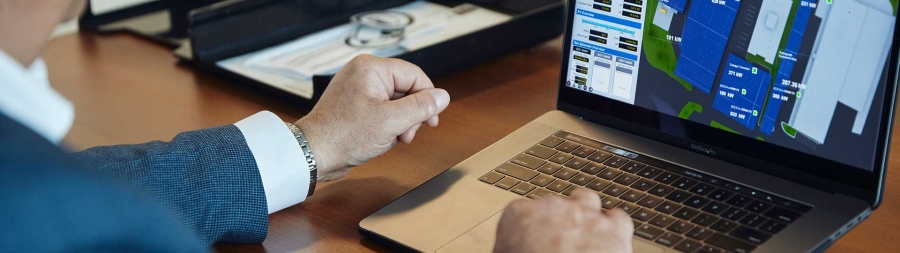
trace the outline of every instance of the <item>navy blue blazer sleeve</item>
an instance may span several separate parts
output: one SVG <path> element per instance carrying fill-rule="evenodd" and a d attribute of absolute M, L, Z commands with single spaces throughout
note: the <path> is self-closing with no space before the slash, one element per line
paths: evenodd
<path fill-rule="evenodd" d="M 84 167 L 121 180 L 138 191 L 153 198 L 172 211 L 180 221 L 197 234 L 207 246 L 215 242 L 261 243 L 267 235 L 268 217 L 265 192 L 255 160 L 240 130 L 232 125 L 182 133 L 169 142 L 156 141 L 143 144 L 97 147 L 74 153 L 75 159 L 81 162 Z"/>

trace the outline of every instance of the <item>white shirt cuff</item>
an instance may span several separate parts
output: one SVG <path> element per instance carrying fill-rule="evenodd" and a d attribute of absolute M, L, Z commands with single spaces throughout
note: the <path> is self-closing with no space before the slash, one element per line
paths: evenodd
<path fill-rule="evenodd" d="M 281 119 L 276 115 L 268 111 L 261 111 L 234 124 L 242 133 L 253 155 L 259 170 L 265 192 L 269 214 L 299 203 L 305 200 L 308 192 L 310 175 L 309 166 L 296 139 Z"/>

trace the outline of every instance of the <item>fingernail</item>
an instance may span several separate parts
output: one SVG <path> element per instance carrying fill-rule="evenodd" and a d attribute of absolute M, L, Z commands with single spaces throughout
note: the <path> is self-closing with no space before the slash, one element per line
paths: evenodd
<path fill-rule="evenodd" d="M 432 95 L 435 101 L 437 106 L 442 110 L 446 108 L 449 104 L 450 100 L 450 97 L 447 91 L 442 89 L 435 89 L 431 91 L 431 95 Z"/>

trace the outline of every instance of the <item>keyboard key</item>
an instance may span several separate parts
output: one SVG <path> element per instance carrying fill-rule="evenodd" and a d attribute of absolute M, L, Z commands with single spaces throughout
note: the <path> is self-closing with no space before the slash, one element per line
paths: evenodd
<path fill-rule="evenodd" d="M 748 212 L 738 208 L 732 207 L 727 210 L 721 214 L 719 215 L 722 217 L 732 220 L 736 221 L 740 219 L 748 213 Z"/>
<path fill-rule="evenodd" d="M 661 237 L 656 240 L 657 243 L 667 247 L 671 247 L 682 240 L 684 238 L 683 237 L 676 234 L 670 233 L 668 232 L 664 234 Z"/>
<path fill-rule="evenodd" d="M 493 184 L 500 180 L 504 177 L 503 175 L 492 171 L 490 171 L 478 179 L 481 181 L 485 182 L 489 184 Z"/>
<path fill-rule="evenodd" d="M 566 153 L 569 153 L 573 151 L 581 146 L 580 144 L 573 142 L 567 141 L 563 143 L 556 147 L 556 150 Z"/>
<path fill-rule="evenodd" d="M 580 173 L 576 170 L 568 168 L 562 168 L 562 169 L 557 172 L 558 173 L 553 174 L 554 177 L 564 180 L 568 180 Z"/>
<path fill-rule="evenodd" d="M 626 164 L 619 169 L 623 171 L 634 174 L 636 174 L 641 170 L 647 166 L 639 162 L 631 161 Z"/>
<path fill-rule="evenodd" d="M 623 172 L 617 169 L 612 168 L 608 168 L 603 171 L 597 174 L 597 176 L 608 180 L 612 180 L 623 173 Z"/>
<path fill-rule="evenodd" d="M 687 206 L 688 206 L 699 209 L 711 201 L 709 200 L 699 196 L 694 196 L 683 203 Z"/>
<path fill-rule="evenodd" d="M 664 184 L 670 184 L 681 178 L 681 176 L 668 172 L 664 172 L 658 176 L 654 178 L 654 180 Z"/>
<path fill-rule="evenodd" d="M 683 220 L 677 220 L 676 222 L 667 228 L 670 231 L 675 232 L 673 233 L 683 234 L 689 231 L 695 227 L 695 225 Z"/>
<path fill-rule="evenodd" d="M 708 195 L 707 196 L 712 199 L 715 200 L 723 202 L 733 195 L 734 195 L 734 193 L 721 188 L 714 191 L 713 191 Z"/>
<path fill-rule="evenodd" d="M 675 246 L 675 249 L 678 250 L 685 252 L 693 252 L 698 249 L 701 245 L 701 243 L 693 240 L 691 239 L 686 239 L 681 242 Z"/>
<path fill-rule="evenodd" d="M 629 161 L 629 160 L 623 157 L 617 156 L 613 156 L 605 161 L 603 164 L 609 167 L 615 168 L 619 168 Z"/>
<path fill-rule="evenodd" d="M 671 192 L 676 188 L 662 184 L 660 184 L 654 187 L 649 191 L 648 192 L 653 195 L 662 197 L 665 196 Z"/>
<path fill-rule="evenodd" d="M 615 207 L 621 203 L 623 201 L 616 198 L 610 197 L 608 197 L 603 199 L 602 200 L 601 204 L 603 209 L 610 210 Z"/>
<path fill-rule="evenodd" d="M 661 174 L 663 170 L 652 166 L 648 166 L 644 168 L 644 169 L 637 173 L 637 175 L 638 175 L 645 178 L 652 179 L 656 177 Z"/>
<path fill-rule="evenodd" d="M 721 213 L 730 207 L 720 202 L 712 201 L 711 203 L 703 207 L 702 210 L 709 213 L 716 214 L 717 214 Z"/>
<path fill-rule="evenodd" d="M 750 227 L 757 227 L 762 224 L 769 220 L 768 219 L 759 215 L 755 214 L 752 214 L 740 220 L 741 223 L 746 225 Z"/>
<path fill-rule="evenodd" d="M 560 152 L 550 157 L 548 160 L 555 163 L 560 164 L 565 164 L 568 160 L 572 158 L 573 156 L 569 154 Z"/>
<path fill-rule="evenodd" d="M 595 177 L 582 173 L 581 173 L 576 176 L 570 179 L 569 181 L 576 185 L 583 186 L 587 184 L 592 181 Z"/>
<path fill-rule="evenodd" d="M 577 169 L 577 170 L 582 168 L 583 167 L 587 164 L 588 164 L 588 161 L 585 159 L 577 157 L 575 157 L 566 162 L 565 166 L 570 168 Z"/>
<path fill-rule="evenodd" d="M 511 191 L 524 196 L 536 188 L 538 188 L 536 186 L 528 183 L 520 183 L 515 186 Z"/>
<path fill-rule="evenodd" d="M 537 169 L 537 171 L 546 174 L 551 175 L 555 173 L 560 170 L 563 166 L 553 163 L 547 163 Z"/>
<path fill-rule="evenodd" d="M 654 211 L 647 209 L 640 209 L 631 216 L 632 218 L 645 222 L 655 217 L 658 213 Z"/>
<path fill-rule="evenodd" d="M 558 152 L 556 150 L 539 145 L 536 145 L 527 150 L 525 153 L 542 159 L 546 159 Z"/>
<path fill-rule="evenodd" d="M 671 214 L 675 212 L 682 207 L 680 205 L 670 201 L 665 201 L 660 205 L 654 209 L 654 210 L 667 214 Z"/>
<path fill-rule="evenodd" d="M 530 181 L 530 183 L 534 184 L 540 187 L 544 187 L 546 186 L 555 180 L 555 178 L 551 176 L 543 174 L 539 174 L 539 175 Z"/>
<path fill-rule="evenodd" d="M 713 229 L 721 232 L 725 232 L 727 233 L 739 225 L 735 222 L 723 219 L 717 222 L 710 227 Z"/>
<path fill-rule="evenodd" d="M 602 165 L 597 163 L 591 162 L 586 165 L 587 166 L 582 167 L 580 171 L 591 175 L 595 175 L 602 171 L 606 167 Z"/>
<path fill-rule="evenodd" d="M 751 203 L 745 207 L 745 209 L 754 213 L 762 213 L 769 209 L 772 205 L 758 200 L 756 200 Z"/>
<path fill-rule="evenodd" d="M 697 181 L 689 178 L 681 178 L 673 183 L 672 186 L 683 190 L 687 190 L 697 184 Z"/>
<path fill-rule="evenodd" d="M 648 223 L 658 227 L 663 227 L 663 228 L 667 227 L 676 221 L 676 219 L 675 218 L 664 215 L 659 215 L 654 218 L 648 222 Z M 641 209 L 643 210 L 641 211 L 645 210 L 647 209 Z"/>
<path fill-rule="evenodd" d="M 725 202 L 727 204 L 738 207 L 743 207 L 753 200 L 749 197 L 741 194 L 736 194 L 736 195 Z"/>
<path fill-rule="evenodd" d="M 701 227 L 696 227 L 686 234 L 688 237 L 693 238 L 699 240 L 703 240 L 709 237 L 715 233 L 715 232 L 707 228 Z"/>
<path fill-rule="evenodd" d="M 554 194 L 554 193 L 545 189 L 541 188 L 537 188 L 525 196 L 532 199 L 538 199 L 545 196 Z"/>
<path fill-rule="evenodd" d="M 579 189 L 583 189 L 583 187 L 577 186 L 571 186 L 562 192 L 563 195 L 569 197 L 571 197 L 572 193 L 574 193 L 575 190 Z"/>
<path fill-rule="evenodd" d="M 680 190 L 676 190 L 670 194 L 666 196 L 666 199 L 676 202 L 680 203 L 683 202 L 693 196 L 691 194 Z"/>
<path fill-rule="evenodd" d="M 639 178 L 635 183 L 630 186 L 633 188 L 642 191 L 647 191 L 656 185 L 657 183 L 649 179 L 643 178 Z"/>
<path fill-rule="evenodd" d="M 634 235 L 651 241 L 657 237 L 663 234 L 664 232 L 663 230 L 655 227 L 648 224 L 644 224 L 637 227 L 635 227 L 634 234 Z"/>
<path fill-rule="evenodd" d="M 564 142 L 564 140 L 563 139 L 552 136 L 549 137 L 540 142 L 541 145 L 548 147 L 553 148 L 560 144 Z"/>
<path fill-rule="evenodd" d="M 766 216 L 783 222 L 790 223 L 799 218 L 801 214 L 796 212 L 790 211 L 786 209 L 778 207 L 775 207 L 765 213 Z"/>
<path fill-rule="evenodd" d="M 601 191 L 607 187 L 612 184 L 612 182 L 601 178 L 595 178 L 595 179 L 587 184 L 586 187 L 593 190 L 597 191 Z"/>
<path fill-rule="evenodd" d="M 685 220 L 689 220 L 693 218 L 698 215 L 701 212 L 688 207 L 684 207 L 679 210 L 673 214 L 676 218 L 684 219 Z"/>
<path fill-rule="evenodd" d="M 620 198 L 626 201 L 634 203 L 636 202 L 646 195 L 645 193 L 632 189 L 627 192 L 623 194 Z"/>
<path fill-rule="evenodd" d="M 496 183 L 495 186 L 505 190 L 509 190 L 510 189 L 520 182 L 520 181 L 515 179 L 511 177 L 505 177 Z"/>
<path fill-rule="evenodd" d="M 702 183 L 700 183 L 694 187 L 690 189 L 690 192 L 703 196 L 707 195 L 708 194 L 712 191 L 716 189 L 716 188 L 708 184 Z"/>
<path fill-rule="evenodd" d="M 710 226 L 719 220 L 719 218 L 713 215 L 706 213 L 702 213 L 692 220 L 690 221 L 692 222 L 699 225 L 704 226 Z"/>
<path fill-rule="evenodd" d="M 561 180 L 557 180 L 547 186 L 547 189 L 555 192 L 559 193 L 566 189 L 567 188 L 573 184 Z"/>
<path fill-rule="evenodd" d="M 590 155 L 594 153 L 597 150 L 586 146 L 582 146 L 571 153 L 574 155 L 581 158 L 586 158 Z"/>
<path fill-rule="evenodd" d="M 524 181 L 529 181 L 540 173 L 536 171 L 527 169 L 523 167 L 509 163 L 504 163 L 498 167 L 493 171 L 495 171 L 508 176 L 511 176 Z"/>
<path fill-rule="evenodd" d="M 639 209 L 639 207 L 635 204 L 627 202 L 622 202 L 621 204 L 616 207 L 623 210 L 630 215 Z"/>
<path fill-rule="evenodd" d="M 740 226 L 728 234 L 737 238 L 745 240 L 758 245 L 763 243 L 772 237 L 771 235 L 767 234 L 751 228 L 744 226 Z"/>
<path fill-rule="evenodd" d="M 705 240 L 706 243 L 714 245 L 722 248 L 726 250 L 738 253 L 745 253 L 753 251 L 757 247 L 753 245 L 733 238 L 717 233 Z"/>
<path fill-rule="evenodd" d="M 603 193 L 614 197 L 618 197 L 624 193 L 628 190 L 628 188 L 624 186 L 616 184 L 612 184 L 612 185 L 606 188 L 603 192 Z"/>
<path fill-rule="evenodd" d="M 702 246 L 694 252 L 697 253 L 720 253 L 724 252 L 723 250 L 709 245 L 705 245 L 703 246 Z"/>
<path fill-rule="evenodd" d="M 601 163 L 605 162 L 608 159 L 613 156 L 612 154 L 604 151 L 596 151 L 588 157 L 588 160 L 590 160 L 594 162 Z"/>
<path fill-rule="evenodd" d="M 765 231 L 774 234 L 779 232 L 787 226 L 783 223 L 778 222 L 774 220 L 769 220 L 769 221 L 765 223 L 759 227 L 762 231 Z"/>
<path fill-rule="evenodd" d="M 649 208 L 654 208 L 664 202 L 662 198 L 650 195 L 649 195 L 638 201 L 639 206 L 640 205 Z"/>
<path fill-rule="evenodd" d="M 516 164 L 517 164 L 530 169 L 536 169 L 545 163 L 545 161 L 536 157 L 529 155 L 523 154 L 521 154 L 509 161 Z"/>
<path fill-rule="evenodd" d="M 630 185 L 636 181 L 639 177 L 636 176 L 632 174 L 625 173 L 619 176 L 620 177 L 615 178 L 614 182 L 625 185 Z"/>

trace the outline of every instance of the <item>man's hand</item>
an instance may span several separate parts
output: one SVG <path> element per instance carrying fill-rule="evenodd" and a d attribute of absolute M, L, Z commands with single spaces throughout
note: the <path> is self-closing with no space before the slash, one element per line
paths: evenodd
<path fill-rule="evenodd" d="M 571 200 L 556 196 L 547 196 L 535 201 L 531 200 L 518 200 L 513 202 L 505 209 L 498 228 L 494 252 L 514 252 L 518 253 L 537 252 L 599 252 L 620 253 L 632 251 L 632 242 L 633 224 L 628 214 L 618 208 L 608 212 L 602 212 L 600 196 L 590 190 L 582 189 L 574 192 Z"/>
<path fill-rule="evenodd" d="M 438 126 L 438 114 L 447 108 L 450 101 L 449 93 L 442 89 L 436 89 L 431 81 L 419 67 L 401 60 L 362 55 L 353 59 L 339 71 L 311 112 L 295 123 L 307 137 L 319 165 L 319 179 L 325 181 L 338 179 L 348 172 L 351 167 L 361 164 L 388 151 L 396 142 L 410 143 L 421 125 Z"/>

